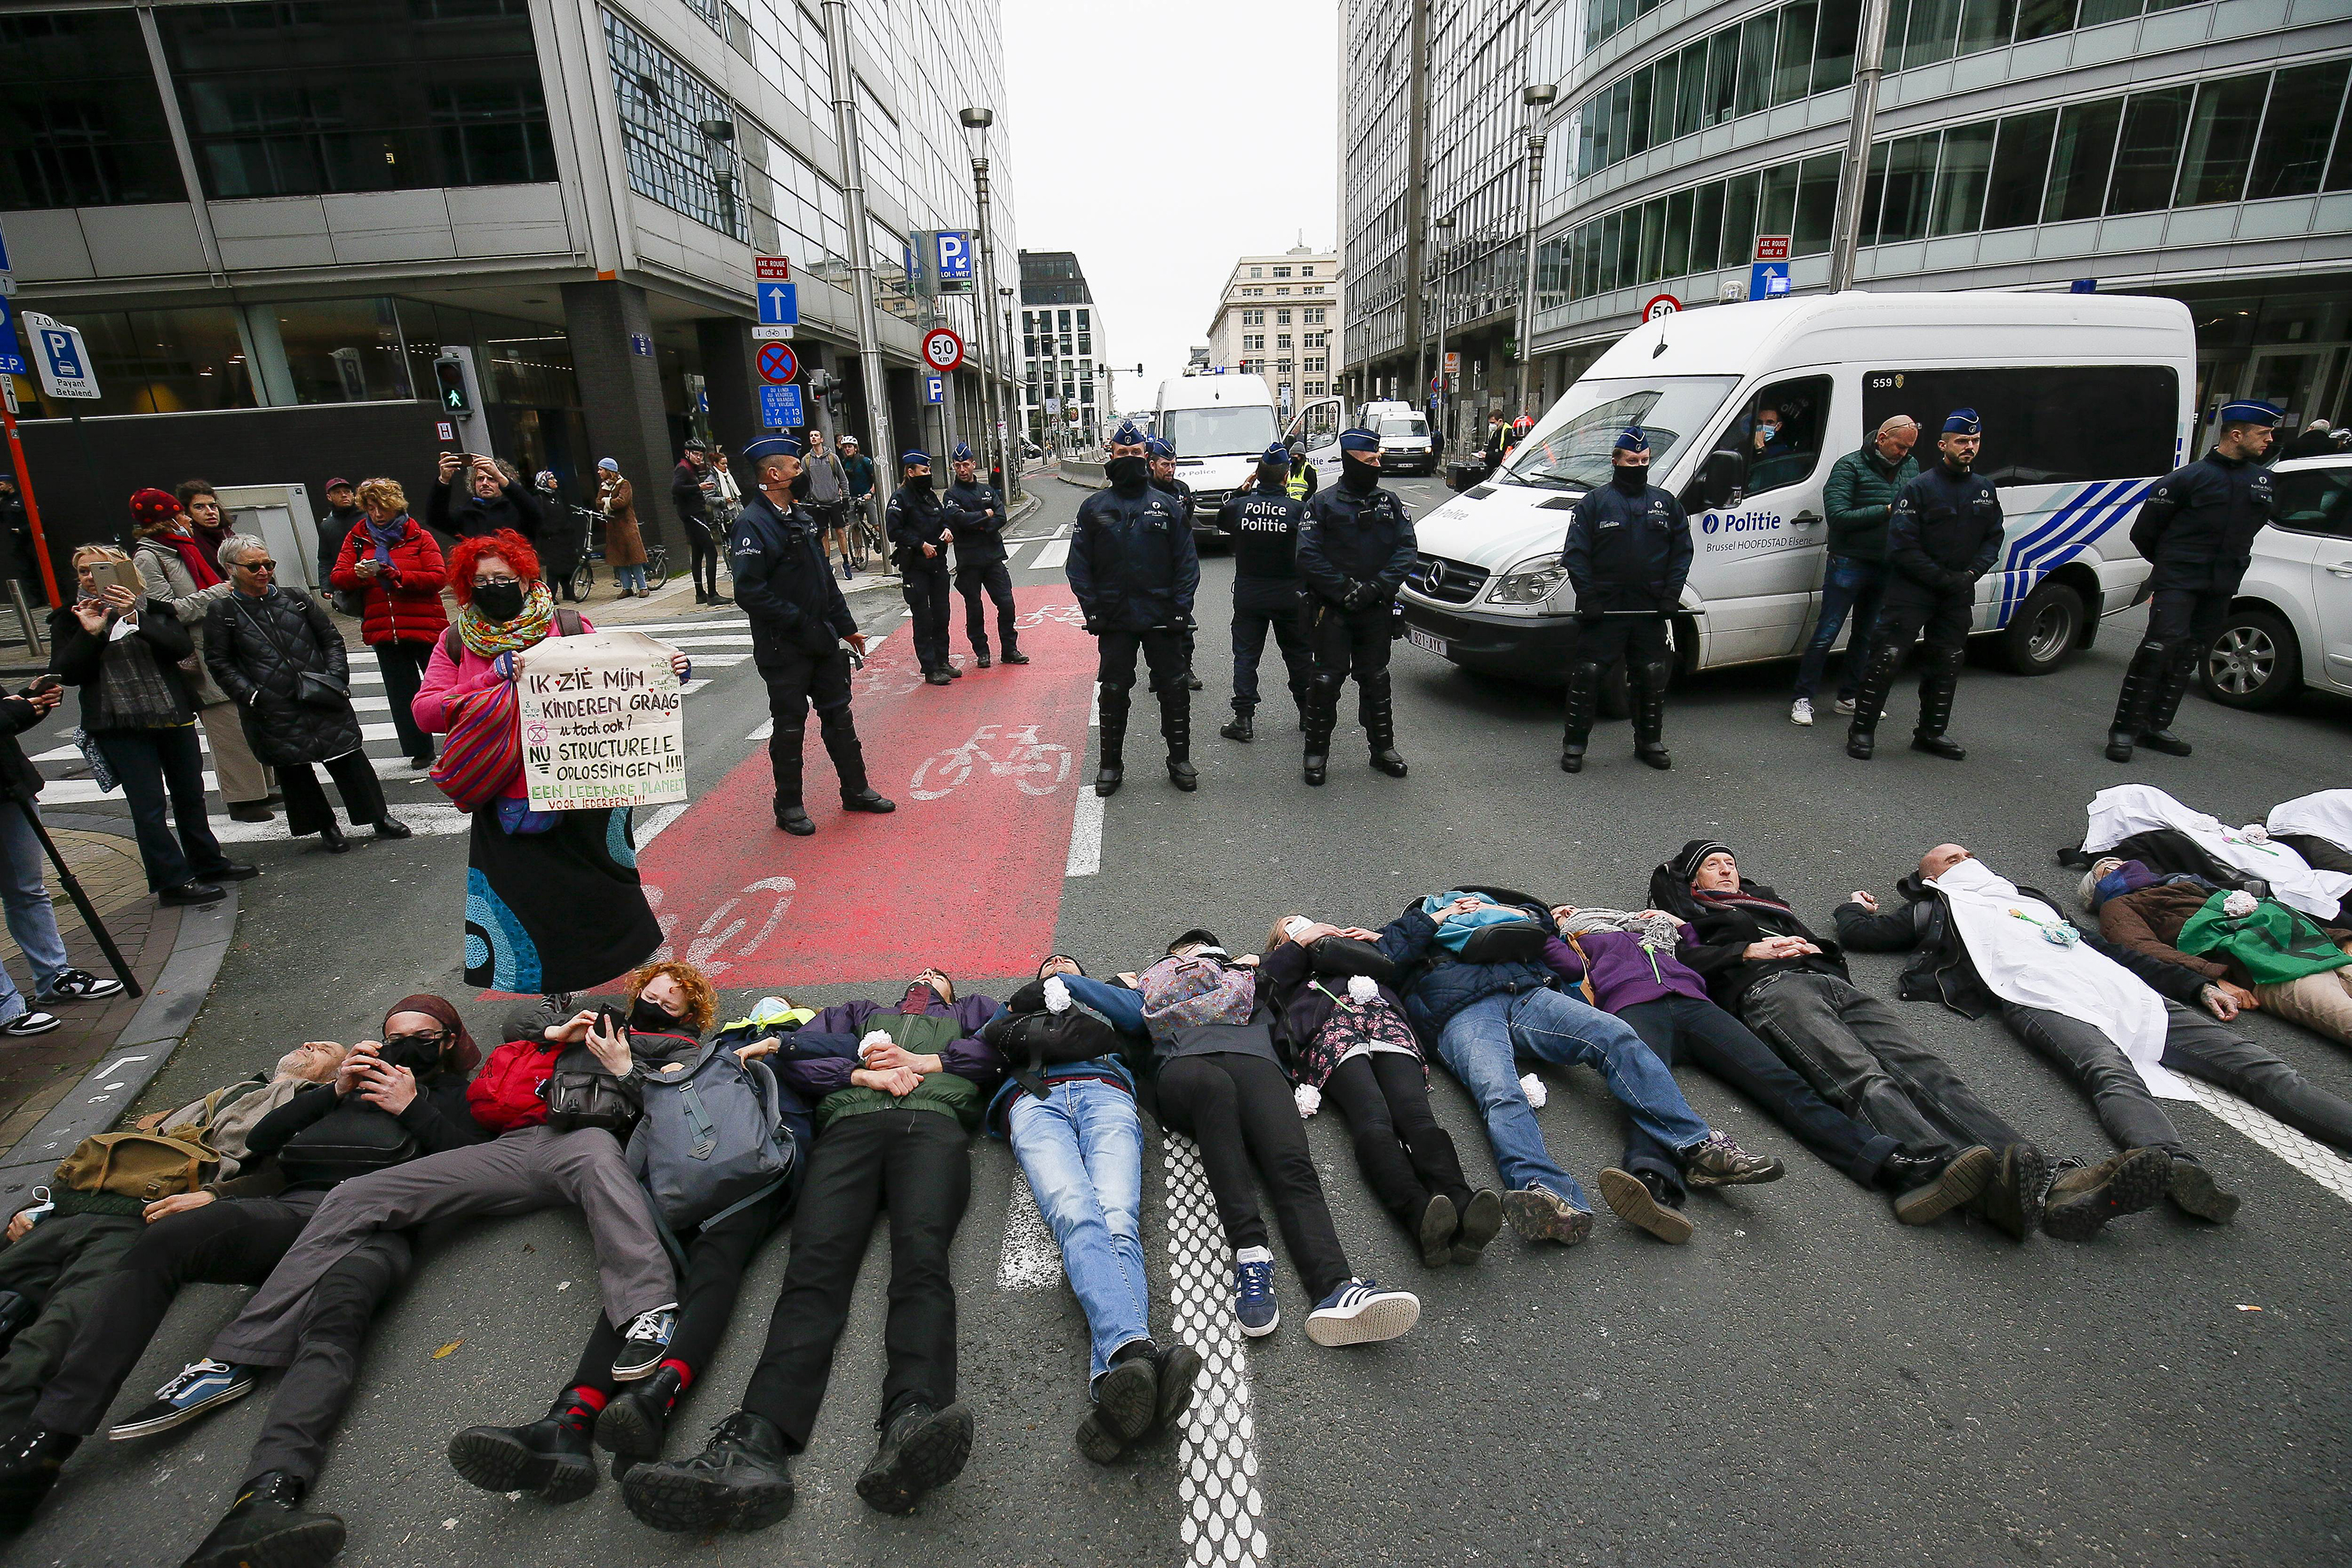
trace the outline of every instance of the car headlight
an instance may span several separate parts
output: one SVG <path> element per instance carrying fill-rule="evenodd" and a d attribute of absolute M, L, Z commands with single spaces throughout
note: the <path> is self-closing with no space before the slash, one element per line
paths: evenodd
<path fill-rule="evenodd" d="M 1507 605 L 1532 605 L 1543 604 L 1566 579 L 1568 574 L 1556 556 L 1541 556 L 1523 561 L 1496 581 L 1486 595 L 1490 603 Z"/>

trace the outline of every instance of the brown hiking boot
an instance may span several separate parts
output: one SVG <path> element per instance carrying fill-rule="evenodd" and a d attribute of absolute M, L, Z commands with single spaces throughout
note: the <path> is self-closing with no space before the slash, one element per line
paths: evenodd
<path fill-rule="evenodd" d="M 2172 1162 L 2162 1149 L 2135 1149 L 2113 1156 L 2095 1166 L 2076 1166 L 2062 1171 L 2043 1201 L 2042 1226 L 2053 1238 L 2078 1242 L 2091 1240 L 2110 1219 L 2148 1208 L 2164 1196 L 2172 1180 Z"/>

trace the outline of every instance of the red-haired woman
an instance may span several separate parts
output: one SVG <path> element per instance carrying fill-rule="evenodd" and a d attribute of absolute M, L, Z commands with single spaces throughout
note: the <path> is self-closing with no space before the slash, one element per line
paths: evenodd
<path fill-rule="evenodd" d="M 533 813 L 520 770 L 505 795 L 473 813 L 464 931 L 467 984 L 524 994 L 590 989 L 642 963 L 661 942 L 661 932 L 639 883 L 629 808 Z M 462 608 L 455 624 L 436 645 L 413 707 L 415 722 L 428 733 L 447 733 L 456 700 L 513 680 L 517 657 L 550 636 L 579 635 L 594 629 L 577 611 L 555 609 L 534 549 L 518 532 L 503 529 L 487 537 L 461 540 L 451 552 L 448 582 Z M 674 661 L 681 679 L 688 673 L 682 653 Z"/>

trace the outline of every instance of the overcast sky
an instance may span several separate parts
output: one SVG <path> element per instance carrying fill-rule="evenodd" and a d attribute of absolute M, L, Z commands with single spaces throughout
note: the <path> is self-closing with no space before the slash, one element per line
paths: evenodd
<path fill-rule="evenodd" d="M 1288 250 L 1303 233 L 1308 246 L 1331 249 L 1337 243 L 1339 17 L 1335 0 L 1003 0 L 1013 197 L 1020 244 L 1030 249 L 1075 251 L 1097 304 L 1097 361 L 1145 373 L 1118 377 L 1117 396 L 1123 408 L 1147 406 L 1160 378 L 1180 374 L 1191 344 L 1205 342 L 1222 287 L 1238 255 Z"/>

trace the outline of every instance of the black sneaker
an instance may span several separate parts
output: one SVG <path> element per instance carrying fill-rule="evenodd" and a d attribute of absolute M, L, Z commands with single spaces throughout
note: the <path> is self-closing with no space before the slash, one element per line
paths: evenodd
<path fill-rule="evenodd" d="M 2045 1152 L 2031 1143 L 2013 1143 L 2001 1149 L 1996 1173 L 1975 1204 L 1977 1214 L 2016 1241 L 2026 1241 L 2042 1216 L 2042 1194 L 2051 1179 L 2053 1165 Z"/>
<path fill-rule="evenodd" d="M 666 1358 L 677 1327 L 677 1303 L 670 1303 L 636 1315 L 625 1331 L 623 1347 L 613 1366 L 613 1377 L 619 1382 L 633 1382 L 650 1376 Z"/>
<path fill-rule="evenodd" d="M 346 1538 L 345 1525 L 338 1516 L 300 1507 L 308 1489 L 302 1481 L 282 1471 L 269 1471 L 242 1489 L 227 1513 L 183 1564 L 181 1568 L 322 1568 L 341 1552 Z"/>
<path fill-rule="evenodd" d="M 2062 1170 L 2048 1190 L 2040 1214 L 2043 1229 L 2055 1239 L 2080 1242 L 2091 1240 L 2111 1219 L 2153 1206 L 2171 1189 L 2178 1202 L 2177 1163 L 2160 1149 L 2146 1148 L 2124 1151 L 2094 1167 L 2074 1166 Z M 2233 1213 L 2237 1203 L 2232 1197 L 2228 1207 Z"/>
<path fill-rule="evenodd" d="M 598 1484 L 586 1413 L 564 1400 L 546 1417 L 520 1427 L 475 1426 L 453 1436 L 446 1450 L 449 1462 L 462 1479 L 488 1492 L 524 1492 L 553 1505 L 585 1498 Z"/>
<path fill-rule="evenodd" d="M 1491 1189 L 1481 1189 L 1474 1194 L 1470 1202 L 1462 1211 L 1460 1226 L 1454 1238 L 1451 1259 L 1455 1266 L 1474 1264 L 1479 1260 L 1486 1247 L 1500 1231 L 1505 1220 L 1505 1212 L 1500 1194 Z"/>
<path fill-rule="evenodd" d="M 607 1404 L 593 1426 L 596 1444 L 625 1459 L 652 1460 L 660 1458 L 668 1425 L 682 1389 L 682 1378 L 676 1368 L 664 1365 L 648 1377 L 617 1393 Z"/>
<path fill-rule="evenodd" d="M 1725 1133 L 1714 1132 L 1701 1143 L 1682 1152 L 1685 1180 L 1692 1188 L 1767 1183 L 1780 1179 L 1786 1172 L 1779 1158 L 1748 1153 Z"/>
<path fill-rule="evenodd" d="M 250 1393 L 257 1383 L 253 1370 L 206 1358 L 189 1364 L 158 1390 L 154 1400 L 108 1429 L 111 1440 L 125 1440 L 166 1431 Z"/>
<path fill-rule="evenodd" d="M 1094 1382 L 1091 1406 L 1076 1430 L 1076 1442 L 1083 1456 L 1100 1466 L 1117 1462 L 1129 1445 L 1151 1429 L 1158 1405 L 1157 1368 L 1149 1342 L 1139 1342 L 1119 1352 L 1125 1357 Z"/>
<path fill-rule="evenodd" d="M 1461 1227 L 1461 1220 L 1451 1199 L 1443 1194 L 1432 1194 L 1425 1205 L 1417 1226 L 1416 1237 L 1422 1262 L 1428 1268 L 1443 1268 L 1450 1261 L 1454 1241 Z"/>
<path fill-rule="evenodd" d="M 1154 1430 L 1163 1430 L 1181 1420 L 1193 1401 L 1196 1384 L 1204 1366 L 1203 1358 L 1190 1345 L 1180 1342 L 1159 1352 L 1154 1359 L 1159 1391 L 1153 1423 Z"/>
<path fill-rule="evenodd" d="M 925 1493 L 954 1479 L 968 1460 L 974 1425 L 968 1406 L 959 1402 L 938 1411 L 918 1401 L 903 1406 L 885 1426 L 877 1448 L 856 1483 L 858 1495 L 876 1510 L 898 1515 L 910 1514 Z"/>
<path fill-rule="evenodd" d="M 0 1444 L 0 1533 L 20 1531 L 53 1487 L 63 1464 L 83 1441 L 79 1436 L 28 1427 Z"/>
<path fill-rule="evenodd" d="M 2241 1198 L 2220 1186 L 2210 1173 L 2197 1161 L 2174 1156 L 2169 1163 L 2169 1175 L 2165 1195 L 2186 1213 L 2215 1224 L 2228 1223 L 2238 1213 Z"/>
<path fill-rule="evenodd" d="M 118 979 L 102 979 L 84 971 L 71 968 L 59 976 L 40 998 L 44 1002 L 66 1002 L 101 999 L 121 994 L 125 988 Z"/>
<path fill-rule="evenodd" d="M 672 1533 L 703 1533 L 715 1531 L 747 1531 L 767 1528 L 787 1517 L 794 1503 L 794 1488 L 782 1435 L 771 1421 L 749 1412 L 737 1411 L 719 1425 L 704 1451 L 685 1460 L 636 1465 L 620 1482 L 625 1504 L 639 1522 Z"/>

